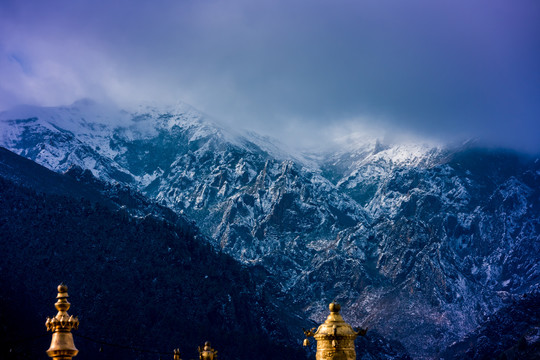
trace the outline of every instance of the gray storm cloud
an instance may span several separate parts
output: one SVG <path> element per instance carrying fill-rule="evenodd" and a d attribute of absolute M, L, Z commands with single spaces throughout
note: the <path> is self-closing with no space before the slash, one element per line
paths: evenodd
<path fill-rule="evenodd" d="M 115 3 L 90 1 L 7 1 L 0 3 L 0 107 L 7 108 L 20 103 L 55 105 L 70 103 L 82 97 L 113 100 L 121 104 L 150 100 L 172 102 L 181 99 L 216 117 L 236 125 L 264 132 L 284 139 L 317 138 L 335 128 L 365 129 L 379 127 L 390 133 L 408 132 L 440 139 L 453 139 L 465 136 L 479 137 L 494 144 L 529 151 L 540 152 L 540 3 L 532 1 L 513 2 L 499 1 L 376 1 L 154 1 L 120 1 Z"/>

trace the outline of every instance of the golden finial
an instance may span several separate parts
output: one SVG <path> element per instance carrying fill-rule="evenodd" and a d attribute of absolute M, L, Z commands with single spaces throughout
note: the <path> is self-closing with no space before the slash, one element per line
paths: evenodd
<path fill-rule="evenodd" d="M 340 304 L 333 301 L 333 302 L 329 304 L 329 309 L 331 313 L 339 313 L 341 309 L 341 305 Z"/>
<path fill-rule="evenodd" d="M 320 325 L 318 329 L 304 330 L 305 337 L 304 346 L 309 346 L 309 337 L 314 337 L 317 341 L 317 345 L 316 360 L 356 360 L 356 355 L 354 341 L 357 336 L 364 336 L 368 329 L 361 329 L 355 330 L 348 324 L 344 321 L 340 313 L 341 306 L 334 301 L 329 305 L 330 313 L 324 323 Z"/>
<path fill-rule="evenodd" d="M 57 303 L 56 301 L 55 306 L 58 311 L 57 315 L 52 318 L 47 318 L 45 325 L 48 331 L 53 331 L 51 346 L 47 351 L 47 355 L 55 360 L 69 360 L 78 354 L 78 350 L 75 346 L 71 332 L 72 329 L 78 329 L 79 321 L 77 317 L 70 316 L 67 312 L 70 308 L 70 304 L 67 299 L 69 296 L 67 292 L 68 288 L 65 284 L 60 284 L 58 287 Z"/>
<path fill-rule="evenodd" d="M 180 357 L 180 352 L 179 348 L 173 350 L 174 357 L 172 358 L 175 360 L 183 360 Z"/>
<path fill-rule="evenodd" d="M 217 354 L 218 352 L 214 349 L 212 348 L 210 342 L 206 341 L 203 348 L 201 349 L 200 345 L 198 348 L 199 356 L 199 360 L 216 360 L 217 358 Z"/>

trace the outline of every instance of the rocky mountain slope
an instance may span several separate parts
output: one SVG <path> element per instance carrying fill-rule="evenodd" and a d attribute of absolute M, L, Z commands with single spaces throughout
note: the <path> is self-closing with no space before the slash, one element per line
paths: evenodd
<path fill-rule="evenodd" d="M 473 330 L 485 318 L 516 296 L 527 292 L 539 281 L 540 163 L 536 159 L 500 150 L 477 149 L 472 146 L 446 147 L 413 144 L 405 145 L 383 144 L 377 141 L 355 142 L 334 152 L 313 156 L 291 155 L 270 140 L 251 134 L 240 134 L 215 123 L 185 104 L 167 108 L 144 106 L 130 112 L 104 108 L 86 100 L 63 108 L 20 108 L 0 114 L 1 145 L 56 171 L 64 171 L 74 164 L 90 170 L 99 178 L 136 188 L 149 197 L 195 220 L 217 247 L 247 265 L 262 265 L 300 309 L 314 320 L 323 321 L 327 301 L 336 299 L 344 304 L 344 315 L 355 325 L 367 325 L 392 338 L 400 340 L 416 358 L 429 358 Z"/>
<path fill-rule="evenodd" d="M 470 359 L 531 360 L 540 358 L 540 287 L 534 292 L 515 298 L 512 303 L 492 314 L 473 332 L 469 334 L 463 339 L 453 344 L 442 354 L 441 358 L 456 360 L 465 358 Z"/>
<path fill-rule="evenodd" d="M 531 287 L 539 282 L 538 266 L 540 203 L 539 165 L 537 161 L 508 152 L 469 148 L 461 149 L 445 149 L 397 146 L 389 149 L 374 148 L 372 153 L 361 153 L 346 166 L 334 157 L 325 164 L 325 171 L 334 175 L 335 184 L 365 207 L 372 217 L 372 228 L 378 236 L 375 268 L 391 284 L 385 296 L 389 309 L 371 315 L 384 333 L 392 333 L 401 338 L 414 339 L 407 348 L 414 354 L 421 354 L 427 343 L 435 347 L 463 336 L 487 316 L 519 294 L 531 291 Z M 369 290 L 357 301 L 360 308 L 370 307 Z M 361 191 L 372 188 L 376 184 L 375 190 L 368 196 Z M 416 323 L 415 330 L 412 334 L 410 325 Z"/>
<path fill-rule="evenodd" d="M 196 346 L 210 339 L 228 359 L 251 359 L 254 352 L 260 358 L 300 359 L 306 356 L 301 346 L 302 328 L 316 325 L 303 316 L 262 267 L 247 267 L 209 246 L 209 242 L 192 222 L 166 208 L 153 203 L 137 192 L 106 184 L 79 168 L 71 168 L 64 174 L 56 173 L 0 147 L 0 250 L 4 256 L 0 266 L 0 285 L 3 290 L 0 300 L 0 358 L 21 359 L 40 356 L 49 345 L 50 335 L 44 333 L 43 318 L 53 310 L 55 283 L 62 281 L 72 284 L 71 295 L 74 311 L 82 320 L 81 328 L 74 334 L 81 358 L 110 357 L 155 358 L 155 351 L 172 356 L 170 348 L 180 346 L 184 356 L 194 356 Z M 406 351 L 399 343 L 387 340 L 375 332 L 362 341 L 359 355 L 372 359 L 407 359 Z M 98 352 L 100 345 L 87 338 L 124 346 L 104 346 L 104 353 Z M 126 346 L 150 351 L 146 352 L 126 350 Z"/>

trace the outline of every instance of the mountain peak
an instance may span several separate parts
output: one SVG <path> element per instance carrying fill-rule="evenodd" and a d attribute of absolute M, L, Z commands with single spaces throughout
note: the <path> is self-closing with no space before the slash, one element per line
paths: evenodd
<path fill-rule="evenodd" d="M 491 313 L 501 305 L 500 290 L 519 293 L 537 278 L 538 252 L 532 251 L 537 237 L 538 193 L 529 190 L 540 188 L 537 166 L 519 165 L 515 157 L 492 155 L 460 147 L 448 148 L 432 143 L 409 141 L 391 143 L 388 139 L 362 134 L 351 134 L 332 152 L 320 152 L 310 158 L 312 167 L 273 139 L 252 133 L 239 133 L 184 104 L 169 106 L 141 105 L 134 109 L 107 111 L 103 105 L 83 102 L 70 107 L 29 109 L 23 118 L 11 117 L 3 113 L 1 119 L 10 140 L 5 145 L 20 154 L 59 172 L 66 171 L 72 163 L 89 170 L 100 179 L 130 186 L 198 222 L 203 232 L 212 238 L 213 244 L 245 264 L 264 266 L 305 311 L 316 317 L 313 298 L 337 299 L 353 311 L 352 318 L 359 323 L 368 319 L 380 330 L 402 340 L 415 356 L 428 356 L 426 346 L 447 345 L 475 327 L 483 313 Z M 524 263 L 530 264 L 531 273 L 523 276 Z M 410 330 L 418 323 L 426 324 L 418 332 Z M 419 311 L 410 312 L 411 304 Z"/>

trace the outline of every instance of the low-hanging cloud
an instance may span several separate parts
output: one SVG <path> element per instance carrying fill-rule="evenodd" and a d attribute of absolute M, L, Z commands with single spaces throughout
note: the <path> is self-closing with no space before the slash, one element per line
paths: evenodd
<path fill-rule="evenodd" d="M 389 132 L 412 132 L 423 136 L 444 139 L 478 137 L 494 144 L 534 152 L 540 151 L 540 6 L 536 1 L 509 2 L 503 1 L 410 1 L 406 2 L 308 1 L 148 1 L 97 2 L 93 1 L 7 1 L 0 3 L 0 108 L 6 108 L 19 103 L 54 105 L 70 103 L 82 97 L 113 100 L 122 104 L 147 100 L 167 102 L 183 100 L 216 117 L 237 125 L 283 137 L 285 141 L 304 137 L 306 141 L 330 133 L 329 129 L 357 124 L 359 129 L 379 127 Z"/>

